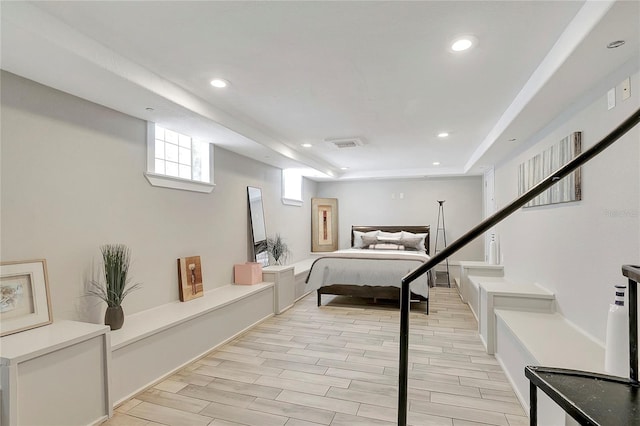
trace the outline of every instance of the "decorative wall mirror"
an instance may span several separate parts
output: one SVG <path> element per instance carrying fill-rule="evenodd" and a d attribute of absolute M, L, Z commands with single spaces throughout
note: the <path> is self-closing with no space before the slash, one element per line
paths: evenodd
<path fill-rule="evenodd" d="M 253 255 L 253 261 L 260 263 L 264 266 L 268 266 L 269 260 L 267 248 L 267 238 L 263 205 L 262 192 L 260 188 L 248 186 L 247 188 L 248 196 L 248 202 L 250 217 L 251 238 Z"/>

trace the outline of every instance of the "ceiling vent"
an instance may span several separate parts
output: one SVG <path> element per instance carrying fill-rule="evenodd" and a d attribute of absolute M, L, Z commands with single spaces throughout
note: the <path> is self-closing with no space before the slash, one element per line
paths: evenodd
<path fill-rule="evenodd" d="M 330 138 L 324 140 L 339 149 L 351 148 L 355 148 L 363 145 L 364 143 L 362 139 L 358 138 Z"/>

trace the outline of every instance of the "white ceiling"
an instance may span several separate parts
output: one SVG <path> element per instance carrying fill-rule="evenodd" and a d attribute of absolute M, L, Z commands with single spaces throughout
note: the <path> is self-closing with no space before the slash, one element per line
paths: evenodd
<path fill-rule="evenodd" d="M 626 64 L 640 65 L 640 1 L 494 1 L 229 2 L 207 1 L 1 2 L 1 68 L 128 114 L 206 139 L 223 147 L 279 167 L 308 166 L 340 179 L 476 174 L 503 158 L 579 99 L 580 95 Z M 472 34 L 479 43 L 467 53 L 450 52 L 450 42 L 460 34 Z M 365 144 L 359 148 L 336 149 L 325 139 L 359 137 Z M 208 82 L 218 76 L 231 82 L 227 89 L 213 89 Z M 608 41 L 627 40 L 621 49 L 605 49 Z M 445 130 L 451 136 L 441 141 L 436 135 Z"/>

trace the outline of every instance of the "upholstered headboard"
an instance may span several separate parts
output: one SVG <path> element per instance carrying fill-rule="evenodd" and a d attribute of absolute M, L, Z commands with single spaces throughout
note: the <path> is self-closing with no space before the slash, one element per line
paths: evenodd
<path fill-rule="evenodd" d="M 404 231 L 414 233 L 427 234 L 424 244 L 425 244 L 426 253 L 430 255 L 430 226 L 426 225 L 427 226 L 352 226 L 351 237 L 351 245 L 353 248 L 354 242 L 354 231 L 364 232 L 368 232 L 378 230 L 386 232 L 397 232 Z"/>

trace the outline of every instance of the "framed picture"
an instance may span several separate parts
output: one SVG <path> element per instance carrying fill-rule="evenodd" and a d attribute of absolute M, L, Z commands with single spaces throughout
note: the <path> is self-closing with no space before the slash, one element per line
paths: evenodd
<path fill-rule="evenodd" d="M 200 256 L 193 256 L 191 257 L 180 258 L 177 260 L 178 266 L 179 288 L 179 293 L 180 301 L 185 302 L 204 295 Z"/>
<path fill-rule="evenodd" d="M 559 142 L 525 162 L 519 165 L 518 174 L 518 194 L 522 195 L 581 153 L 581 132 L 573 132 Z M 582 200 L 582 179 L 581 168 L 579 168 L 527 203 L 524 207 L 530 207 L 576 201 Z"/>
<path fill-rule="evenodd" d="M 6 262 L 0 263 L 0 336 L 7 335 L 46 325 L 52 323 L 52 316 L 46 264 L 45 259 L 15 262 Z"/>
<path fill-rule="evenodd" d="M 338 215 L 337 204 L 338 200 L 335 198 L 311 198 L 312 214 L 312 252 L 328 252 L 338 250 Z"/>

